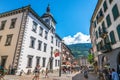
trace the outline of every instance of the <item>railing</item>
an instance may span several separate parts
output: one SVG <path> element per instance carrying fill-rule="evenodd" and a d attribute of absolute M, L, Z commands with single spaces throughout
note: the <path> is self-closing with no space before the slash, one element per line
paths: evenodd
<path fill-rule="evenodd" d="M 101 33 L 100 36 L 101 38 L 105 38 L 106 37 L 108 32 L 107 31 L 105 28 Z"/>
<path fill-rule="evenodd" d="M 112 51 L 112 49 L 110 43 L 106 43 L 105 45 L 101 47 L 101 51 L 102 53 L 106 53 Z"/>
<path fill-rule="evenodd" d="M 101 17 L 100 15 L 97 21 L 97 23 L 101 22 L 104 17 L 102 14 Z"/>

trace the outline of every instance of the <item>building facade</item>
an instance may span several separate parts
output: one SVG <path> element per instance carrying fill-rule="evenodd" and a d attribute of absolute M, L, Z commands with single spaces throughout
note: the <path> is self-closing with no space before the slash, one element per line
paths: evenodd
<path fill-rule="evenodd" d="M 50 14 L 50 9 L 49 4 L 46 10 L 46 13 L 41 16 L 40 16 L 29 6 L 23 7 L 18 9 L 3 13 L 0 14 L 0 54 L 0 62 L 2 66 L 7 68 L 8 69 L 12 69 L 16 70 L 16 74 L 19 74 L 22 69 L 25 73 L 31 72 L 34 70 L 35 66 L 39 64 L 40 65 L 42 69 L 41 70 L 46 68 L 47 66 L 49 70 L 54 70 L 59 69 L 60 57 L 61 56 L 54 56 L 54 53 L 60 53 L 61 51 L 61 38 L 55 33 L 56 27 L 56 22 L 51 13 Z"/>
<path fill-rule="evenodd" d="M 98 3 L 97 4 L 91 20 L 90 32 L 91 40 L 93 40 L 92 42 L 93 46 L 95 43 L 96 45 L 97 50 L 93 53 L 97 54 L 98 60 L 98 64 L 100 69 L 101 69 L 106 66 L 111 68 L 115 68 L 119 73 L 120 69 L 120 1 L 118 0 L 98 0 Z M 93 47 L 94 49 L 94 46 Z"/>
<path fill-rule="evenodd" d="M 63 43 L 62 46 L 62 63 L 63 67 L 65 64 L 67 66 L 71 66 L 73 64 L 74 56 L 73 57 L 72 52 L 68 47 L 68 46 Z"/>

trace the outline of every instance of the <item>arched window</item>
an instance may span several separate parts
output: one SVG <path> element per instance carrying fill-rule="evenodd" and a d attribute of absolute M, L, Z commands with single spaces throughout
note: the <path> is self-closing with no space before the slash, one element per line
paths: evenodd
<path fill-rule="evenodd" d="M 117 27 L 117 31 L 119 39 L 120 41 L 120 23 Z"/>

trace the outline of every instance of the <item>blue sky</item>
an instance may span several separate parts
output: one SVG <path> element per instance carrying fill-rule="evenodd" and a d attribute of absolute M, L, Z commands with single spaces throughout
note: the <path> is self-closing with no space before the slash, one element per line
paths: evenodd
<path fill-rule="evenodd" d="M 76 40 L 78 37 L 78 36 L 80 37 L 81 35 L 85 35 L 89 36 L 89 32 L 90 22 L 91 17 L 95 8 L 96 4 L 98 0 L 1 0 L 0 3 L 0 13 L 7 11 L 8 11 L 25 6 L 30 4 L 33 9 L 41 16 L 45 11 L 46 13 L 46 8 L 48 4 L 50 4 L 51 12 L 52 13 L 54 17 L 57 22 L 56 28 L 56 32 L 60 37 L 65 39 L 66 40 L 76 38 L 74 37 L 77 36 Z M 81 40 L 81 38 L 77 39 L 79 40 Z M 75 39 L 73 40 L 74 41 Z"/>

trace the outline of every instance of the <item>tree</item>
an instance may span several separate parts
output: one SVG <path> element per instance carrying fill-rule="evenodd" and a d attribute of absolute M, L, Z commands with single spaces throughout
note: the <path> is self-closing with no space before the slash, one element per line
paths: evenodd
<path fill-rule="evenodd" d="M 92 64 L 94 61 L 94 55 L 90 53 L 91 54 L 88 54 L 87 58 L 89 63 Z"/>

